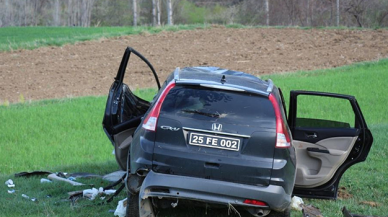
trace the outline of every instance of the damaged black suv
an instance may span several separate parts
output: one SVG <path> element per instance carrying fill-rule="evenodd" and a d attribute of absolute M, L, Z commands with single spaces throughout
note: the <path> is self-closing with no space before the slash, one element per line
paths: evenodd
<path fill-rule="evenodd" d="M 154 209 L 175 206 L 179 200 L 199 201 L 205 204 L 218 204 L 243 208 L 255 216 L 290 216 L 291 195 L 315 198 L 336 198 L 340 178 L 347 168 L 366 159 L 373 141 L 372 134 L 368 129 L 356 99 L 352 96 L 328 93 L 305 91 L 291 91 L 288 118 L 281 90 L 275 86 L 271 80 L 265 81 L 246 73 L 222 69 L 215 67 L 189 67 L 175 70 L 160 87 L 157 75 L 151 64 L 139 53 L 128 46 L 125 52 L 115 80 L 110 89 L 103 121 L 103 128 L 114 146 L 116 158 L 120 168 L 128 172 L 126 180 L 128 193 L 127 216 L 155 216 Z M 150 67 L 159 89 L 153 100 L 149 102 L 136 96 L 123 81 L 129 58 L 132 53 L 139 57 Z M 323 109 L 325 113 L 318 113 Z"/>

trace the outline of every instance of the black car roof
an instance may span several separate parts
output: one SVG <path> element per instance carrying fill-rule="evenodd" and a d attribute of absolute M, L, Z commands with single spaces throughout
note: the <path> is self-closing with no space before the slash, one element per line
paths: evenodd
<path fill-rule="evenodd" d="M 241 90 L 268 96 L 273 89 L 273 85 L 272 80 L 264 81 L 257 77 L 247 73 L 225 69 L 217 67 L 186 67 L 182 69 L 177 68 L 174 72 L 174 78 L 177 84 L 186 84 L 199 85 L 217 88 L 221 89 L 225 89 L 241 91 Z"/>

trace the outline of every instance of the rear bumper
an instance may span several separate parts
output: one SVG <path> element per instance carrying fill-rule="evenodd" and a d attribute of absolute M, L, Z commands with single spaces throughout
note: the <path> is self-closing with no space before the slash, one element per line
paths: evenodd
<path fill-rule="evenodd" d="M 274 210 L 282 211 L 288 207 L 291 201 L 291 195 L 286 193 L 282 186 L 272 185 L 262 187 L 228 182 L 222 181 L 197 178 L 157 173 L 150 171 L 145 178 L 139 193 L 141 199 L 145 199 L 149 197 L 157 197 L 176 198 L 201 201 L 205 202 L 223 204 L 230 204 L 238 206 L 255 207 L 260 207 L 243 203 L 245 199 L 251 199 L 263 201 L 267 203 L 269 207 L 262 207 Z"/>

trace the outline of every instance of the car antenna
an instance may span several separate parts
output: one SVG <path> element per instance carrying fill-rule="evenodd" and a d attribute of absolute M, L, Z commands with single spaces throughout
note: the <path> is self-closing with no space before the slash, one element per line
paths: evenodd
<path fill-rule="evenodd" d="M 226 82 L 226 78 L 224 74 L 221 79 L 221 83 L 224 84 Z"/>

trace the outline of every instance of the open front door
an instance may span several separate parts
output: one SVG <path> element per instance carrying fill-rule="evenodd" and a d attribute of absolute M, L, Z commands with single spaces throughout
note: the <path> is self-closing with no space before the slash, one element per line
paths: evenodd
<path fill-rule="evenodd" d="M 106 134 L 114 146 L 116 159 L 121 169 L 126 170 L 126 165 L 128 154 L 128 150 L 132 140 L 132 135 L 141 122 L 141 119 L 148 109 L 150 105 L 148 101 L 142 99 L 134 94 L 129 87 L 124 81 L 125 74 L 127 66 L 131 53 L 133 53 L 146 63 L 152 72 L 159 90 L 160 88 L 160 84 L 156 72 L 150 63 L 140 53 L 129 47 L 125 51 L 116 77 L 110 88 L 108 96 L 102 125 Z M 136 82 L 135 78 L 129 80 Z"/>
<path fill-rule="evenodd" d="M 304 91 L 291 91 L 290 98 L 289 123 L 293 138 L 293 144 L 296 150 L 297 164 L 296 180 L 293 194 L 303 197 L 334 199 L 337 197 L 338 184 L 344 172 L 351 166 L 366 159 L 373 141 L 373 137 L 367 126 L 361 111 L 355 97 L 346 95 L 328 93 Z"/>

